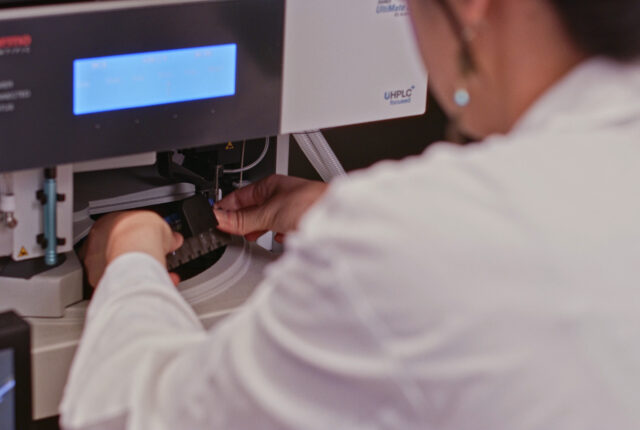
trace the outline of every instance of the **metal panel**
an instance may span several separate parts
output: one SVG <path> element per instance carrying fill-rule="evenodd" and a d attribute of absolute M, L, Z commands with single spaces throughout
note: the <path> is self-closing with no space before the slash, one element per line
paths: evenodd
<path fill-rule="evenodd" d="M 356 1 L 334 0 L 287 0 L 283 104 L 281 130 L 283 134 L 422 114 L 425 110 L 427 79 L 414 38 L 405 0 L 372 0 Z"/>
<path fill-rule="evenodd" d="M 201 146 L 231 140 L 254 138 L 277 134 L 280 113 L 284 0 L 230 0 L 226 1 L 127 1 L 35 7 L 0 11 L 0 128 L 0 172 L 162 150 Z M 235 42 L 238 46 L 236 96 L 225 97 L 76 116 L 73 112 L 73 63 L 75 59 L 215 45 Z"/>

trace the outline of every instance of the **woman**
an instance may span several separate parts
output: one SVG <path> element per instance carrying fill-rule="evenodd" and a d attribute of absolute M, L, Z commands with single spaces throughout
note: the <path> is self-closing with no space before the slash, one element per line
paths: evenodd
<path fill-rule="evenodd" d="M 327 185 L 276 176 L 225 198 L 215 210 L 222 229 L 253 238 L 266 229 L 288 234 L 286 254 L 270 270 L 258 293 L 243 310 L 207 334 L 172 286 L 164 267 L 164 255 L 181 244 L 160 219 L 149 213 L 119 214 L 100 221 L 92 234 L 85 264 L 93 282 L 100 280 L 61 410 L 66 428 L 191 429 L 564 429 L 640 428 L 640 294 L 637 264 L 640 253 L 640 201 L 635 190 L 640 179 L 640 65 L 640 2 L 636 0 L 412 0 L 409 7 L 434 92 L 462 130 L 484 142 L 464 148 L 443 144 L 404 162 L 385 163 Z"/>

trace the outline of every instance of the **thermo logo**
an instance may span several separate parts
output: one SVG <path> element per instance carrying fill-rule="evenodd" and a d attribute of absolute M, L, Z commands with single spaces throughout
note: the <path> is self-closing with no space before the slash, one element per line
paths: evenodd
<path fill-rule="evenodd" d="M 32 38 L 30 34 L 22 34 L 18 35 L 0 36 L 0 56 L 4 55 L 27 54 L 29 53 L 31 48 L 32 42 Z"/>
<path fill-rule="evenodd" d="M 6 36 L 0 37 L 0 49 L 7 48 L 25 47 L 29 47 L 32 43 L 32 39 L 31 35 L 27 34 L 17 35 Z"/>
<path fill-rule="evenodd" d="M 400 89 L 389 91 L 384 92 L 384 98 L 392 105 L 404 104 L 411 103 L 412 99 L 413 92 L 415 89 L 415 84 L 406 89 Z"/>

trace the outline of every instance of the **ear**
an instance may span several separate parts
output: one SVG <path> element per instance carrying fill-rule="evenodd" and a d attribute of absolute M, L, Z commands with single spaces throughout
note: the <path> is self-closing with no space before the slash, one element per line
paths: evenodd
<path fill-rule="evenodd" d="M 458 15 L 464 26 L 472 29 L 476 27 L 486 20 L 488 12 L 492 2 L 496 0 L 455 0 L 451 3 L 456 7 Z"/>

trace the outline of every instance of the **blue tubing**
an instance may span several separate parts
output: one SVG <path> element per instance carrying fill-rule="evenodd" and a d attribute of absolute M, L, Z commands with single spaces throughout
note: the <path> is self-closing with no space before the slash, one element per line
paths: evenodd
<path fill-rule="evenodd" d="M 57 264 L 58 260 L 57 247 L 56 215 L 57 203 L 57 190 L 55 177 L 52 179 L 45 179 L 44 186 L 44 191 L 46 198 L 46 203 L 44 206 L 44 234 L 47 241 L 47 245 L 45 253 L 45 264 L 49 266 L 53 266 Z"/>

